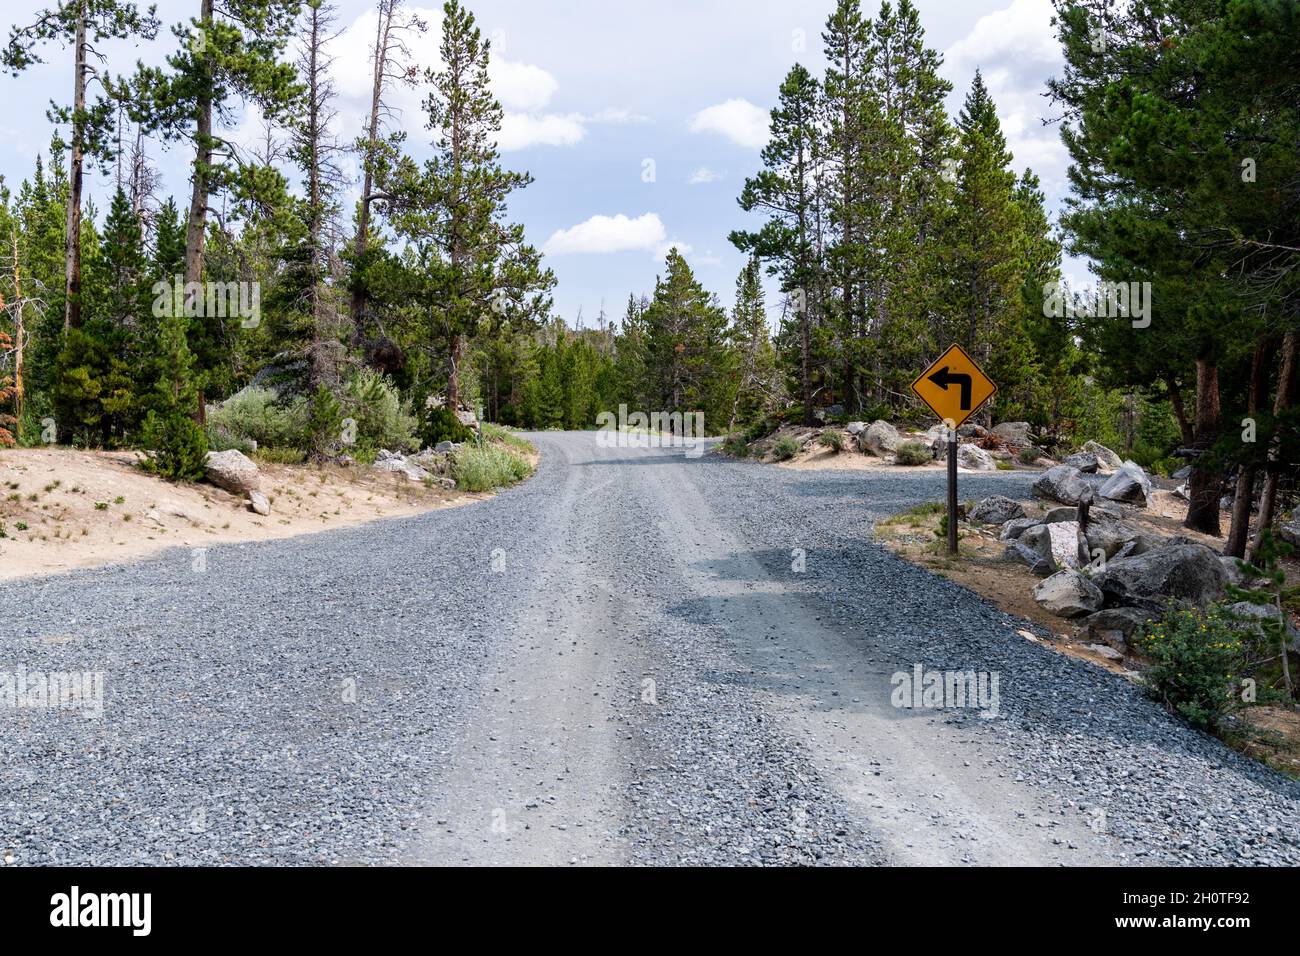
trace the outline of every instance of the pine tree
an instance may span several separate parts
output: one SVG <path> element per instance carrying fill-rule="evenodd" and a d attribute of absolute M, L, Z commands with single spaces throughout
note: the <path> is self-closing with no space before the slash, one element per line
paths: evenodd
<path fill-rule="evenodd" d="M 647 331 L 647 372 L 655 411 L 690 413 L 703 412 L 707 428 L 717 429 L 728 415 L 726 384 L 730 375 L 730 356 L 726 347 L 726 315 L 696 279 L 684 257 L 674 248 L 667 253 L 664 277 L 657 280 L 654 294 L 645 312 Z"/>
<path fill-rule="evenodd" d="M 136 4 L 125 0 L 72 0 L 41 12 L 36 21 L 25 28 L 14 27 L 0 61 L 16 75 L 33 64 L 43 62 L 37 52 L 38 45 L 51 41 L 73 46 L 73 101 L 70 107 L 55 108 L 54 119 L 70 126 L 69 173 L 69 195 L 66 208 L 64 279 L 64 330 L 80 325 L 82 305 L 80 244 L 82 211 L 83 165 L 87 155 L 104 163 L 111 156 L 111 106 L 105 99 L 88 107 L 86 97 L 90 79 L 105 79 L 87 55 L 92 52 L 102 61 L 101 49 L 107 40 L 134 37 L 153 39 L 158 26 L 152 7 L 142 16 Z"/>
<path fill-rule="evenodd" d="M 822 136 L 817 121 L 818 83 L 804 67 L 795 65 L 782 83 L 778 105 L 771 113 L 771 138 L 762 151 L 763 170 L 745 182 L 739 201 L 745 212 L 761 210 L 768 218 L 758 231 L 733 231 L 729 239 L 737 248 L 769 263 L 769 271 L 781 279 L 781 288 L 792 296 L 799 335 L 799 389 L 804 424 L 813 424 L 813 333 L 823 319 L 822 266 L 816 243 L 817 229 L 813 176 L 822 159 Z"/>
<path fill-rule="evenodd" d="M 734 395 L 727 432 L 731 433 L 738 422 L 751 422 L 774 408 L 776 397 L 775 359 L 770 340 L 764 293 L 761 283 L 761 263 L 752 256 L 737 278 L 735 304 L 733 309 L 729 337 L 733 348 L 738 355 L 737 374 L 733 387 Z"/>
<path fill-rule="evenodd" d="M 149 409 L 142 430 L 142 439 L 149 452 L 149 464 L 156 472 L 169 480 L 196 480 L 203 476 L 207 445 L 204 429 L 194 420 L 193 411 L 199 399 L 194 368 L 194 358 L 188 347 L 183 297 L 175 297 L 163 311 L 154 343 L 154 383 L 148 398 Z"/>
<path fill-rule="evenodd" d="M 531 176 L 502 167 L 495 142 L 501 126 L 502 109 L 490 90 L 488 71 L 490 41 L 484 40 L 472 14 L 456 0 L 448 0 L 443 7 L 441 67 L 425 71 L 432 90 L 425 102 L 428 128 L 434 132 L 433 157 L 418 171 L 410 161 L 401 163 L 384 185 L 393 196 L 390 202 L 396 230 L 417 248 L 418 282 L 427 292 L 426 349 L 441 341 L 446 361 L 447 403 L 453 410 L 461 402 L 467 340 L 506 321 L 519 330 L 547 314 L 553 275 L 541 269 L 539 253 L 525 243 L 522 226 L 504 221 L 509 194 L 531 183 Z"/>

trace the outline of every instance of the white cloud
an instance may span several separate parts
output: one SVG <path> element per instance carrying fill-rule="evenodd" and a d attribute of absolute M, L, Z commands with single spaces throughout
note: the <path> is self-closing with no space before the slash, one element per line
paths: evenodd
<path fill-rule="evenodd" d="M 540 115 L 506 112 L 503 117 L 502 127 L 498 136 L 498 147 L 504 151 L 520 150 L 534 145 L 571 146 L 581 141 L 587 135 L 583 118 L 577 114 L 565 115 L 546 114 Z"/>
<path fill-rule="evenodd" d="M 554 76 L 547 71 L 534 65 L 514 62 L 493 57 L 489 62 L 489 71 L 492 90 L 505 109 L 531 112 L 540 110 L 547 105 L 559 86 Z"/>
<path fill-rule="evenodd" d="M 505 110 L 498 145 L 502 151 L 516 151 L 535 146 L 573 146 L 584 139 L 590 124 L 638 122 L 645 119 L 620 109 L 608 109 L 592 114 L 546 112 L 560 86 L 554 75 L 541 66 L 511 60 L 496 52 L 499 48 L 494 40 L 494 51 L 489 61 L 489 75 L 492 91 Z M 369 111 L 373 70 L 372 55 L 378 21 L 373 7 L 356 17 L 330 49 L 336 58 L 333 73 L 339 94 L 339 128 L 349 139 L 362 131 Z M 441 10 L 422 7 L 402 8 L 427 23 L 426 33 L 411 32 L 404 35 L 412 63 L 418 66 L 421 75 L 416 85 L 391 84 L 385 98 L 394 115 L 390 123 L 412 130 L 411 140 L 419 140 L 424 120 L 423 103 L 429 91 L 422 70 L 440 63 Z"/>
<path fill-rule="evenodd" d="M 692 247 L 688 244 L 676 240 L 672 240 L 660 244 L 654 249 L 653 254 L 654 259 L 661 262 L 666 258 L 670 250 L 676 249 L 679 254 L 684 257 L 689 257 L 692 253 Z"/>
<path fill-rule="evenodd" d="M 1059 136 L 1058 125 L 1044 125 L 1042 119 L 1052 115 L 1050 102 L 1043 96 L 1047 78 L 1060 72 L 1064 60 L 1051 23 L 1053 12 L 1051 0 L 1012 0 L 1009 6 L 980 18 L 968 34 L 945 51 L 944 75 L 954 83 L 953 109 L 958 110 L 978 67 L 998 108 L 1002 127 L 1018 168 L 1031 167 L 1038 173 L 1049 193 L 1064 190 L 1068 156 Z"/>
<path fill-rule="evenodd" d="M 701 166 L 693 172 L 688 181 L 688 185 L 697 185 L 713 183 L 721 179 L 722 175 L 706 166 Z"/>
<path fill-rule="evenodd" d="M 690 128 L 694 132 L 712 132 L 717 133 L 746 148 L 759 149 L 768 142 L 769 113 L 744 99 L 732 99 L 703 109 L 693 117 Z"/>
<path fill-rule="evenodd" d="M 666 242 L 667 232 L 657 213 L 649 212 L 633 219 L 621 213 L 612 217 L 598 214 L 570 228 L 557 230 L 543 245 L 543 250 L 548 256 L 578 253 L 592 253 L 599 254 L 633 250 L 657 251 Z"/>

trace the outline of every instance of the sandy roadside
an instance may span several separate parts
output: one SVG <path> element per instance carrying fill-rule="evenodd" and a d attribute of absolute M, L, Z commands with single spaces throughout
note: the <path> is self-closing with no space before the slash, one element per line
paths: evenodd
<path fill-rule="evenodd" d="M 263 489 L 273 505 L 269 517 L 252 513 L 243 499 L 207 484 L 173 484 L 159 480 L 137 467 L 138 453 L 126 451 L 87 452 L 64 449 L 8 449 L 0 454 L 0 580 L 137 560 L 165 548 L 272 539 L 356 525 L 379 518 L 407 515 L 481 501 L 491 496 L 426 487 L 403 476 L 359 467 L 259 464 Z"/>

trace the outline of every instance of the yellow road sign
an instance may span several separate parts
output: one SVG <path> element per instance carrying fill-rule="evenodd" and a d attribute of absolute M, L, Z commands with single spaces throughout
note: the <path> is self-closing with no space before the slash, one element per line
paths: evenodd
<path fill-rule="evenodd" d="M 912 391 L 935 412 L 941 420 L 950 420 L 954 428 L 961 425 L 985 402 L 997 392 L 997 386 L 984 373 L 973 359 L 958 345 L 954 344 L 924 371 L 911 385 Z"/>

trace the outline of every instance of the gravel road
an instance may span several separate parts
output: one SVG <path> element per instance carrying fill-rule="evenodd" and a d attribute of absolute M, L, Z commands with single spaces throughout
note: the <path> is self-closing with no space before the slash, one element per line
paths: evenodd
<path fill-rule="evenodd" d="M 1300 864 L 1300 787 L 1173 720 L 1126 681 L 1017 637 L 1021 623 L 952 583 L 907 564 L 871 542 L 874 519 L 944 494 L 941 473 L 793 471 L 671 449 L 599 448 L 593 433 L 533 435 L 544 457 L 535 478 L 482 504 L 281 541 L 168 552 L 142 563 L 0 584 L 0 672 L 103 672 L 103 716 L 46 708 L 0 708 L 0 862 L 22 864 L 1056 864 Z M 896 676 L 920 669 L 997 677 L 997 695 L 976 706 L 894 707 Z M 962 476 L 962 498 L 1022 489 L 1023 475 Z"/>

